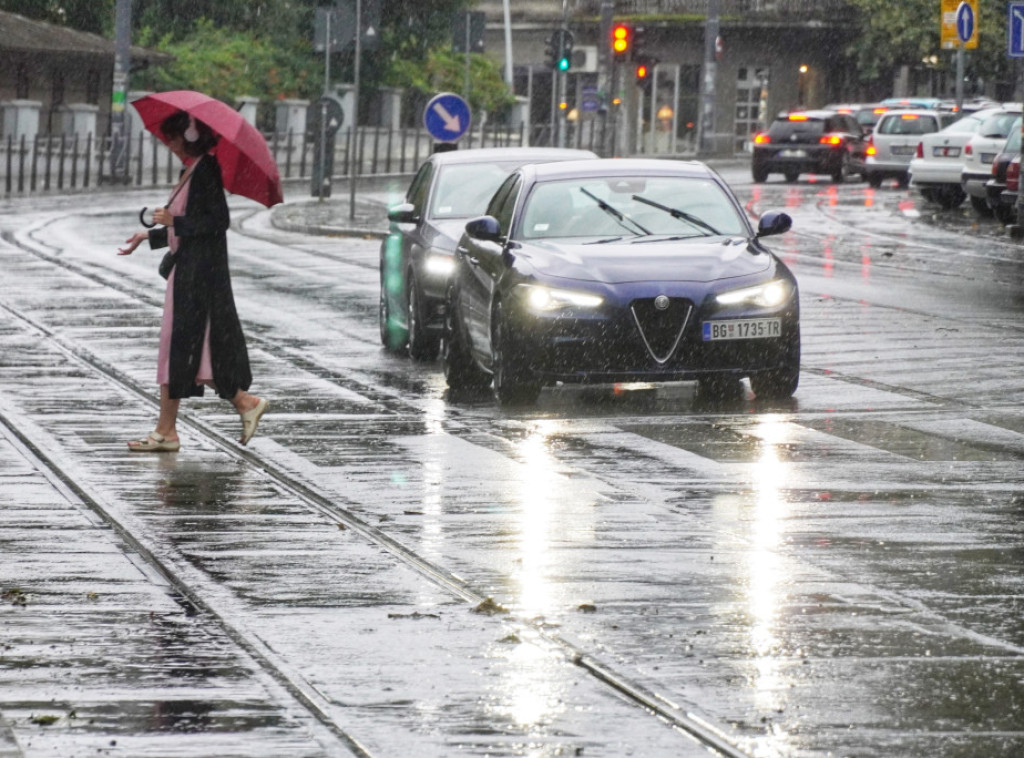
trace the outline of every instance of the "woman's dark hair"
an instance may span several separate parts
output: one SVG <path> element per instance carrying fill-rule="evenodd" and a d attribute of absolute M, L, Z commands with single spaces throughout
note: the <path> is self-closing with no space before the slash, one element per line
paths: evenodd
<path fill-rule="evenodd" d="M 205 123 L 197 119 L 194 122 L 199 137 L 194 141 L 184 140 L 184 149 L 187 154 L 193 157 L 201 156 L 210 150 L 217 143 L 217 137 Z M 184 139 L 191 122 L 190 116 L 185 111 L 178 111 L 164 119 L 160 126 L 160 131 L 166 139 L 180 137 Z"/>

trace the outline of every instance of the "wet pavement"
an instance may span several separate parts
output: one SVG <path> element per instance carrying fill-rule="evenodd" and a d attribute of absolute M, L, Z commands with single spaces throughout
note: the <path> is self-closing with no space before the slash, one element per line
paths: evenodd
<path fill-rule="evenodd" d="M 900 197 L 851 185 L 840 192 L 802 184 L 744 188 L 752 209 L 791 207 L 798 229 L 778 246 L 798 269 L 804 296 L 805 373 L 795 403 L 762 408 L 748 395 L 724 405 L 703 406 L 689 385 L 614 393 L 563 388 L 544 393 L 536 409 L 502 413 L 488 397 L 452 402 L 437 369 L 382 353 L 376 333 L 377 244 L 388 188 L 377 188 L 358 209 L 354 230 L 334 223 L 348 205 L 295 198 L 271 213 L 236 203 L 231 262 L 259 385 L 274 405 L 249 449 L 234 446 L 237 420 L 213 397 L 187 404 L 182 454 L 142 457 L 125 452 L 124 437 L 153 423 L 152 364 L 161 293 L 153 255 L 118 259 L 110 253 L 132 216 L 114 196 L 68 220 L 54 207 L 8 208 L 0 251 L 0 520 L 0 754 L 23 755 L 708 755 L 684 730 L 707 728 L 744 756 L 1016 756 L 1024 752 L 1024 594 L 1022 350 L 1011 249 L 957 247 L 917 232 Z M 660 720 L 641 705 L 644 694 L 665 711 Z"/>

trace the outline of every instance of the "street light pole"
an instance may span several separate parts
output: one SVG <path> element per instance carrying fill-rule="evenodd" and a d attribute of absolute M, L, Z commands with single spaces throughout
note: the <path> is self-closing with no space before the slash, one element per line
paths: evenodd
<path fill-rule="evenodd" d="M 127 181 L 128 165 L 127 149 L 129 136 L 126 110 L 129 73 L 131 65 L 131 0 L 117 0 L 115 14 L 115 53 L 111 110 L 111 134 L 110 173 L 112 181 Z"/>
<path fill-rule="evenodd" d="M 358 119 L 360 92 L 360 69 L 362 46 L 362 0 L 356 0 L 355 47 L 353 99 L 353 109 L 351 133 L 352 137 L 350 148 L 351 153 L 349 157 L 350 176 L 349 181 L 349 221 L 355 220 L 355 207 L 357 176 L 357 160 L 359 156 L 358 143 Z"/>
<path fill-rule="evenodd" d="M 699 138 L 700 152 L 705 155 L 714 151 L 716 81 L 717 75 L 717 52 L 720 27 L 720 0 L 708 0 L 708 6 L 705 33 L 705 44 L 701 115 L 699 123 Z"/>

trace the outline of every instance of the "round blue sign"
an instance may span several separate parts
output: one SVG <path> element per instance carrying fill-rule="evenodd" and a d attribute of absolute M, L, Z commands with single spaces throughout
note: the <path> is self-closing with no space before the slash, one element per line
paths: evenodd
<path fill-rule="evenodd" d="M 471 115 L 469 106 L 463 98 L 453 93 L 440 93 L 432 98 L 428 103 L 424 112 L 424 125 L 429 134 L 439 141 L 444 142 L 454 142 L 461 138 L 469 129 L 471 121 Z"/>
<path fill-rule="evenodd" d="M 967 2 L 961 2 L 958 7 L 956 13 L 956 26 L 959 39 L 962 43 L 966 43 L 973 37 L 975 25 L 975 16 L 972 6 Z"/>

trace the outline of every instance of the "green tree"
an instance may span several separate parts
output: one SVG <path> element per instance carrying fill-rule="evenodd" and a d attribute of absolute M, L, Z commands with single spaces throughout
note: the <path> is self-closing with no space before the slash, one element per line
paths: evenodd
<path fill-rule="evenodd" d="M 113 25 L 114 0 L 0 0 L 0 10 L 19 14 L 31 19 L 43 21 L 97 34 L 108 35 L 112 33 Z"/>

